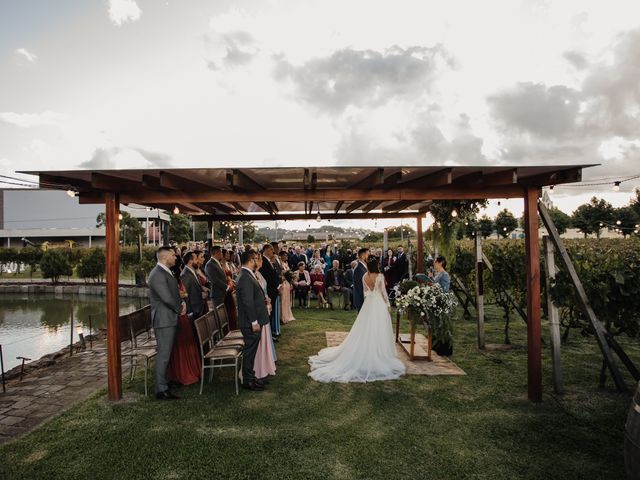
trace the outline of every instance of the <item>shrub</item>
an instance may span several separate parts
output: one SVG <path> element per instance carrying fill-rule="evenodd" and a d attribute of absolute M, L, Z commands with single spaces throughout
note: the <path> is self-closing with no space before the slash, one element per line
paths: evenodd
<path fill-rule="evenodd" d="M 85 256 L 78 267 L 78 275 L 82 278 L 86 279 L 90 278 L 95 282 L 101 282 L 105 273 L 106 265 L 106 261 L 104 251 L 101 249 L 96 248 L 91 250 L 88 255 Z"/>
<path fill-rule="evenodd" d="M 40 265 L 42 272 L 44 278 L 51 278 L 53 283 L 57 283 L 60 276 L 67 275 L 67 276 L 72 274 L 72 266 L 65 252 L 60 249 L 49 249 L 43 254 Z"/>

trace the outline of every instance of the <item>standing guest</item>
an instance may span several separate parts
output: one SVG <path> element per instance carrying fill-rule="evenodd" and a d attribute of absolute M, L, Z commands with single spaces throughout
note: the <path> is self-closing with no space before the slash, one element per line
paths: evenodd
<path fill-rule="evenodd" d="M 287 269 L 283 272 L 282 282 L 279 288 L 281 311 L 281 320 L 283 324 L 285 324 L 295 320 L 291 308 L 291 293 L 293 290 L 293 272 Z M 282 252 L 286 254 L 286 252 Z"/>
<path fill-rule="evenodd" d="M 237 274 L 234 274 L 235 266 L 230 261 L 230 250 L 223 249 L 223 258 L 221 264 L 224 270 L 227 282 L 227 290 L 225 294 L 224 301 L 225 309 L 226 307 L 229 323 L 229 328 L 233 330 L 237 329 L 237 310 L 235 298 L 235 286 L 234 279 Z"/>
<path fill-rule="evenodd" d="M 282 273 L 284 274 L 286 272 L 291 270 L 289 266 L 289 255 L 287 251 L 282 249 L 279 253 L 279 263 L 282 269 Z"/>
<path fill-rule="evenodd" d="M 435 283 L 439 284 L 443 292 L 448 293 L 450 286 L 450 275 L 445 271 L 446 265 L 446 260 L 444 256 L 438 255 L 434 261 L 433 265 L 434 267 L 435 275 L 430 272 L 428 276 L 432 278 L 430 283 Z"/>
<path fill-rule="evenodd" d="M 331 246 L 327 246 L 327 248 L 322 258 L 323 258 L 324 264 L 324 272 L 325 278 L 332 267 L 331 250 Z"/>
<path fill-rule="evenodd" d="M 209 280 L 211 286 L 210 297 L 212 300 L 215 307 L 224 303 L 225 296 L 228 289 L 227 277 L 221 264 L 222 254 L 221 247 L 216 245 L 211 248 L 211 258 L 205 267 L 205 272 Z"/>
<path fill-rule="evenodd" d="M 242 267 L 237 280 L 238 314 L 238 321 L 244 340 L 243 357 L 242 384 L 244 388 L 255 391 L 264 389 L 264 382 L 257 380 L 254 370 L 255 359 L 261 336 L 261 325 L 269 322 L 269 316 L 264 299 L 264 293 L 254 273 L 256 263 L 254 251 L 244 251 L 241 255 Z"/>
<path fill-rule="evenodd" d="M 185 315 L 187 310 L 186 304 L 181 298 L 179 288 L 171 269 L 175 265 L 176 259 L 175 253 L 170 247 L 160 247 L 156 253 L 157 264 L 151 272 L 148 279 L 148 283 L 150 291 L 151 319 L 155 334 L 157 346 L 157 354 L 155 362 L 155 386 L 156 398 L 160 400 L 179 399 L 169 388 L 167 376 L 167 370 L 175 338 L 178 322 L 178 315 Z"/>
<path fill-rule="evenodd" d="M 323 260 L 318 249 L 313 252 L 313 256 L 310 261 L 308 265 L 309 271 L 313 272 L 314 271 L 316 266 L 320 266 L 323 270 L 324 268 L 324 258 Z"/>
<path fill-rule="evenodd" d="M 367 266 L 367 262 L 369 255 L 369 249 L 363 247 L 358 250 L 358 263 L 354 271 L 353 304 L 359 312 L 364 302 L 363 278 L 364 274 L 368 272 Z"/>
<path fill-rule="evenodd" d="M 272 307 L 271 316 L 271 332 L 273 336 L 278 337 L 280 334 L 280 319 L 279 298 L 278 287 L 280 282 L 279 277 L 273 264 L 275 260 L 274 250 L 272 245 L 268 243 L 263 246 L 262 253 L 262 263 L 259 268 L 261 274 L 265 279 L 267 283 L 267 293 Z"/>
<path fill-rule="evenodd" d="M 308 294 L 310 290 L 311 281 L 310 277 L 309 272 L 305 270 L 305 263 L 301 261 L 298 264 L 297 269 L 294 276 L 294 282 L 295 295 L 298 300 L 300 306 L 308 307 L 307 302 Z"/>
<path fill-rule="evenodd" d="M 406 255 L 402 246 L 397 247 L 397 254 L 395 263 L 390 270 L 391 272 L 391 278 L 394 284 L 401 282 L 408 274 L 408 261 Z"/>
<path fill-rule="evenodd" d="M 332 297 L 336 294 L 341 294 L 343 297 L 343 309 L 346 310 L 349 308 L 350 292 L 349 288 L 347 288 L 343 270 L 339 269 L 339 260 L 333 260 L 332 267 L 329 271 L 326 278 L 327 290 L 327 298 L 332 309 L 333 307 Z"/>
<path fill-rule="evenodd" d="M 268 383 L 268 375 L 275 375 L 276 369 L 275 361 L 277 360 L 274 343 L 269 323 L 261 324 L 261 336 L 256 354 L 254 365 L 255 374 L 258 380 Z M 264 262 L 269 261 L 262 255 L 258 254 L 256 257 L 256 264 L 254 272 L 264 294 L 264 299 L 270 318 L 273 312 L 271 300 L 268 294 L 268 286 L 267 281 L 262 275 L 260 271 Z"/>
<path fill-rule="evenodd" d="M 186 300 L 187 312 L 187 316 L 192 323 L 204 313 L 204 306 L 206 302 L 202 297 L 202 290 L 200 281 L 195 271 L 196 257 L 193 252 L 186 252 L 183 258 L 183 263 L 184 267 L 180 277 L 182 285 L 187 296 Z"/>
<path fill-rule="evenodd" d="M 182 256 L 180 248 L 176 246 L 172 248 L 172 249 L 176 258 L 176 260 L 174 264 L 171 268 L 173 274 L 175 279 L 177 283 L 178 282 L 181 274 L 182 268 Z"/>
<path fill-rule="evenodd" d="M 232 259 L 233 251 L 230 249 L 225 249 L 223 253 L 223 260 L 222 265 L 226 272 L 228 269 L 232 279 L 236 277 L 238 273 L 238 268 L 235 264 Z"/>
<path fill-rule="evenodd" d="M 317 309 L 329 305 L 325 298 L 326 291 L 325 284 L 325 277 L 322 270 L 322 265 L 318 264 L 314 267 L 313 273 L 310 276 L 311 283 L 313 290 L 316 295 L 318 302 Z"/>
<path fill-rule="evenodd" d="M 210 296 L 210 291 L 208 278 L 204 272 L 205 258 L 205 252 L 201 250 L 197 250 L 193 252 L 196 259 L 194 263 L 194 269 L 199 280 L 202 291 L 203 305 L 203 315 L 209 311 L 208 300 Z"/>
<path fill-rule="evenodd" d="M 385 257 L 382 262 L 382 266 L 384 274 L 385 282 L 388 294 L 395 284 L 392 277 L 393 271 L 391 270 L 396 261 L 396 258 L 393 254 L 393 249 L 389 248 Z"/>

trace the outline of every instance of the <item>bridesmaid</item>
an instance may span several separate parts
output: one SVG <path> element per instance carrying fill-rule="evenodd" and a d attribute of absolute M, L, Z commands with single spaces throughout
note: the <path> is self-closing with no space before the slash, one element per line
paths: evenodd
<path fill-rule="evenodd" d="M 186 314 L 180 316 L 178 322 L 178 327 L 168 367 L 167 374 L 169 380 L 180 385 L 190 385 L 199 382 L 201 366 L 200 355 L 194 334 L 192 325 Z M 187 298 L 187 293 L 182 283 L 180 280 L 179 287 L 181 298 Z"/>
<path fill-rule="evenodd" d="M 203 295 L 205 299 L 204 305 L 203 314 L 206 314 L 209 310 L 209 282 L 207 277 L 203 270 L 205 259 L 204 252 L 196 249 L 195 253 L 196 261 L 194 264 L 194 268 L 202 289 Z"/>
<path fill-rule="evenodd" d="M 237 316 L 237 311 L 235 297 L 235 284 L 234 280 L 235 276 L 234 271 L 237 275 L 237 270 L 230 260 L 231 260 L 231 250 L 222 249 L 223 256 L 221 264 L 226 275 L 229 288 L 225 295 L 224 303 L 226 308 L 229 321 L 229 327 L 232 331 L 238 329 Z"/>
<path fill-rule="evenodd" d="M 276 371 L 276 363 L 277 359 L 275 351 L 275 344 L 273 341 L 270 324 L 262 325 L 261 332 L 261 336 L 255 358 L 254 365 L 255 376 L 259 379 L 264 379 L 270 375 L 275 375 Z M 271 307 L 269 298 L 267 294 L 267 283 L 263 276 L 260 274 L 259 269 L 262 267 L 263 261 L 262 255 L 256 254 L 256 268 L 254 273 L 264 292 L 265 300 L 269 314 L 271 314 Z"/>
<path fill-rule="evenodd" d="M 293 273 L 288 268 L 284 271 L 279 293 L 280 294 L 281 314 L 281 322 L 285 324 L 295 320 L 291 308 L 291 293 L 293 290 Z"/>

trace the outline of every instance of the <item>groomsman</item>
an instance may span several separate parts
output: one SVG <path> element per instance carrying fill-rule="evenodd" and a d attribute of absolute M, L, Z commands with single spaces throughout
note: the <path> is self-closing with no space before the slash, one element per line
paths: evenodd
<path fill-rule="evenodd" d="M 170 391 L 166 374 L 177 330 L 178 320 L 178 315 L 184 315 L 187 310 L 186 304 L 181 300 L 178 284 L 171 270 L 176 262 L 176 255 L 170 247 L 160 247 L 156 254 L 157 264 L 150 273 L 148 280 L 150 292 L 151 316 L 152 325 L 154 329 L 157 347 L 157 353 L 155 363 L 155 386 L 156 398 L 160 400 L 171 400 L 180 398 Z"/>
<path fill-rule="evenodd" d="M 193 321 L 198 318 L 203 314 L 205 305 L 202 293 L 202 288 L 194 268 L 197 262 L 197 255 L 193 252 L 187 252 L 183 258 L 184 267 L 181 274 L 180 278 L 188 295 L 186 300 L 187 314 L 190 320 Z"/>
<path fill-rule="evenodd" d="M 280 335 L 279 320 L 279 310 L 276 304 L 278 297 L 279 276 L 276 271 L 273 264 L 275 260 L 274 250 L 272 244 L 265 244 L 262 251 L 263 257 L 263 263 L 260 269 L 261 274 L 267 282 L 267 294 L 270 299 L 272 308 L 270 324 L 271 323 L 272 334 L 276 337 Z"/>
<path fill-rule="evenodd" d="M 391 266 L 391 278 L 394 284 L 395 284 L 403 280 L 403 279 L 408 273 L 408 261 L 406 255 L 402 246 L 399 246 L 397 250 L 397 254 L 395 263 Z"/>
<path fill-rule="evenodd" d="M 254 251 L 248 250 L 241 254 L 242 267 L 236 281 L 236 291 L 238 303 L 238 323 L 244 339 L 243 360 L 243 387 L 252 390 L 262 390 L 266 387 L 262 381 L 256 378 L 254 368 L 255 358 L 261 336 L 261 325 L 267 325 L 269 321 L 269 315 L 265 304 L 264 293 L 254 274 L 256 264 Z"/>
<path fill-rule="evenodd" d="M 205 266 L 205 273 L 211 285 L 210 297 L 213 301 L 215 306 L 223 304 L 228 287 L 227 278 L 224 270 L 221 265 L 222 254 L 221 247 L 216 245 L 211 248 L 211 258 Z"/>
<path fill-rule="evenodd" d="M 359 312 L 364 302 L 363 277 L 368 270 L 366 264 L 369 254 L 369 248 L 361 248 L 358 252 L 358 263 L 354 271 L 354 277 L 353 304 Z"/>

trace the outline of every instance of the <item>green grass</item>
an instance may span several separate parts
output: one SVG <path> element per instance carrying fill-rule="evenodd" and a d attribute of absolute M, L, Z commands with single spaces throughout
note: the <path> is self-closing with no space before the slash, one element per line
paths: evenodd
<path fill-rule="evenodd" d="M 600 362 L 595 340 L 574 334 L 563 351 L 567 394 L 557 399 L 546 393 L 542 404 L 534 405 L 526 400 L 526 334 L 523 321 L 514 321 L 512 340 L 516 348 L 505 352 L 480 353 L 476 350 L 474 322 L 458 319 L 454 359 L 468 376 L 448 377 L 409 376 L 396 381 L 367 384 L 317 384 L 308 378 L 306 358 L 325 346 L 324 330 L 348 330 L 355 316 L 351 313 L 310 310 L 293 310 L 298 320 L 286 326 L 278 348 L 278 373 L 267 392 L 233 394 L 232 373 L 219 374 L 200 397 L 197 386 L 182 388 L 180 402 L 159 402 L 142 397 L 141 379 L 125 387 L 125 402 L 108 404 L 103 391 L 15 443 L 0 447 L 0 478 L 27 479 L 231 478 L 236 479 L 431 479 L 545 479 L 624 478 L 622 450 L 624 423 L 630 397 L 613 392 L 610 380 L 606 390 L 596 387 Z M 502 325 L 496 310 L 489 307 L 488 342 L 499 343 L 502 338 Z M 545 333 L 544 376 L 546 392 L 551 392 L 547 329 Z M 634 361 L 640 360 L 639 345 L 625 341 Z"/>

